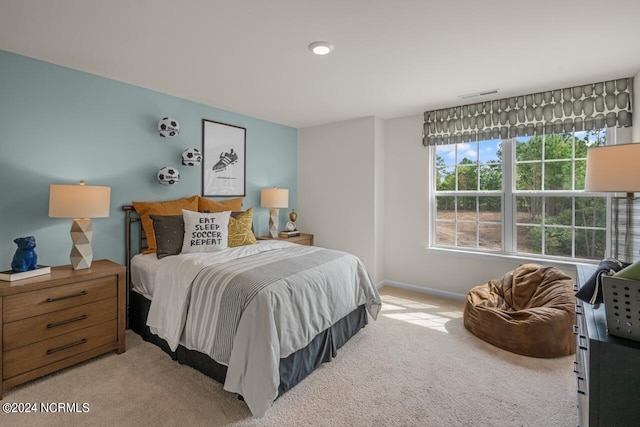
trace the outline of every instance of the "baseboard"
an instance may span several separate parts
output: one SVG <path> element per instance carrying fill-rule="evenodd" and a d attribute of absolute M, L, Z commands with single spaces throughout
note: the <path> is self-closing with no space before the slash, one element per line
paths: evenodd
<path fill-rule="evenodd" d="M 451 292 L 420 286 L 393 281 L 385 280 L 379 283 L 375 286 L 379 289 L 384 286 L 388 286 L 396 288 L 408 290 L 440 297 L 448 298 L 458 300 L 466 300 L 466 295 Z"/>

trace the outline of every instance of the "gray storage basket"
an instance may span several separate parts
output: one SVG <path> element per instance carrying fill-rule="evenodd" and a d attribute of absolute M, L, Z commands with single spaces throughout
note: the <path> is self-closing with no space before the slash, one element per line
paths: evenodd
<path fill-rule="evenodd" d="M 640 281 L 632 280 L 610 276 L 602 276 L 602 284 L 607 327 L 609 334 L 629 339 L 636 341 L 640 341 Z"/>

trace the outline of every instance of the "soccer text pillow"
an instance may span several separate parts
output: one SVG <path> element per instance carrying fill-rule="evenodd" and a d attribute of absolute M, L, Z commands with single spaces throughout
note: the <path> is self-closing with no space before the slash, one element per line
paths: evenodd
<path fill-rule="evenodd" d="M 183 210 L 184 225 L 185 229 L 182 249 L 182 253 L 187 253 L 210 252 L 226 249 L 228 245 L 228 228 L 230 211 L 211 213 L 202 213 L 185 210 Z"/>

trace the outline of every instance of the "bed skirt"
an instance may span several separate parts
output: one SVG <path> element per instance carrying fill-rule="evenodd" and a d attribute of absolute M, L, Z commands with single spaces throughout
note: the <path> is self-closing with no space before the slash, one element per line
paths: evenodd
<path fill-rule="evenodd" d="M 363 304 L 328 328 L 321 332 L 305 347 L 280 360 L 280 383 L 278 396 L 283 394 L 301 381 L 323 363 L 328 362 L 335 357 L 338 349 L 368 323 L 367 313 Z M 135 291 L 131 291 L 129 304 L 129 327 L 146 341 L 156 345 L 180 363 L 192 367 L 219 382 L 224 383 L 227 371 L 227 367 L 218 363 L 203 353 L 179 345 L 175 352 L 170 349 L 166 341 L 151 332 L 146 323 L 151 301 Z"/>

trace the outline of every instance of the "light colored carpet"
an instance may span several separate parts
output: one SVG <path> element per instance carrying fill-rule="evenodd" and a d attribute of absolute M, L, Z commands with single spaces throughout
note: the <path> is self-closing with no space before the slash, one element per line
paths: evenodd
<path fill-rule="evenodd" d="M 58 413 L 0 414 L 0 426 L 215 426 L 219 425 L 254 426 L 575 426 L 577 422 L 575 379 L 572 370 L 573 356 L 556 359 L 535 359 L 505 352 L 478 339 L 465 329 L 462 322 L 462 303 L 391 288 L 382 288 L 383 310 L 377 322 L 371 322 L 340 350 L 336 359 L 320 368 L 274 403 L 263 419 L 253 419 L 243 402 L 223 390 L 221 385 L 189 367 L 178 365 L 159 349 L 127 331 L 127 352 L 119 356 L 113 353 L 7 391 L 2 402 L 42 402 L 89 403 L 89 412 L 73 414 Z"/>

